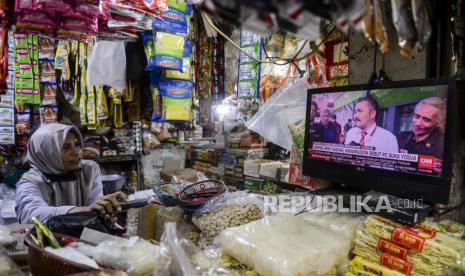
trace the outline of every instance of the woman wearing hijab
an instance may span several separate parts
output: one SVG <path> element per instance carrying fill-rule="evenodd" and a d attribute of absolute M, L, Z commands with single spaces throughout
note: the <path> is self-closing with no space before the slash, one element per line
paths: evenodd
<path fill-rule="evenodd" d="M 16 200 L 16 212 L 20 223 L 32 223 L 32 217 L 36 217 L 44 222 L 51 217 L 70 213 L 86 211 L 95 211 L 101 214 L 111 214 L 121 209 L 118 199 L 126 200 L 127 196 L 122 192 L 104 196 L 99 167 L 94 161 L 82 160 L 82 152 L 83 146 L 81 134 L 75 126 L 54 123 L 41 126 L 31 137 L 27 146 L 27 158 L 31 168 L 17 183 Z"/>

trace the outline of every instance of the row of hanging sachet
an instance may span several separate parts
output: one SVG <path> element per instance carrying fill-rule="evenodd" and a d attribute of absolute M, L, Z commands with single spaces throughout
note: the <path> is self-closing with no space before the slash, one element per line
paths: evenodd
<path fill-rule="evenodd" d="M 153 113 L 152 120 L 156 122 L 191 122 L 193 117 L 191 108 L 192 104 L 192 93 L 193 87 L 191 62 L 192 64 L 192 41 L 189 37 L 190 21 L 192 14 L 192 5 L 187 4 L 182 0 L 167 0 L 168 9 L 160 17 L 153 20 L 153 30 L 144 32 L 141 34 L 148 63 L 146 70 L 151 71 L 151 87 L 153 95 Z"/>

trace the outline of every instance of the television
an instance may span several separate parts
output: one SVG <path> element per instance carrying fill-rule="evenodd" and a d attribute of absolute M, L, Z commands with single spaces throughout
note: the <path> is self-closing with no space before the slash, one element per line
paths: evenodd
<path fill-rule="evenodd" d="M 313 89 L 308 90 L 305 138 L 303 158 L 303 175 L 324 179 L 358 189 L 373 190 L 406 198 L 417 199 L 432 203 L 447 203 L 449 199 L 451 182 L 453 159 L 458 132 L 458 115 L 457 102 L 459 90 L 463 90 L 463 84 L 451 79 L 430 79 L 395 82 L 371 85 L 358 85 Z"/>

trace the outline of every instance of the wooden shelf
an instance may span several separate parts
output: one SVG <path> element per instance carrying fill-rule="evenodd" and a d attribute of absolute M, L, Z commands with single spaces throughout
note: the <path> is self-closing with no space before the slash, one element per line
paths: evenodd
<path fill-rule="evenodd" d="M 93 157 L 83 158 L 85 159 L 92 160 L 98 163 L 115 162 L 121 162 L 134 161 L 138 160 L 138 156 L 136 155 L 122 155 L 120 156 L 105 156 Z"/>

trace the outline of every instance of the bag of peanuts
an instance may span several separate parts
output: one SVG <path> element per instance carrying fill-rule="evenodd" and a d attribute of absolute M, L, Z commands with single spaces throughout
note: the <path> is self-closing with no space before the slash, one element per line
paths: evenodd
<path fill-rule="evenodd" d="M 213 240 L 225 229 L 242 225 L 247 224 L 253 221 L 260 219 L 264 216 L 263 211 L 263 197 L 259 195 L 239 191 L 225 194 L 215 198 L 208 202 L 200 209 L 196 211 L 192 218 L 192 222 L 201 230 L 199 245 L 202 249 L 212 244 Z"/>

